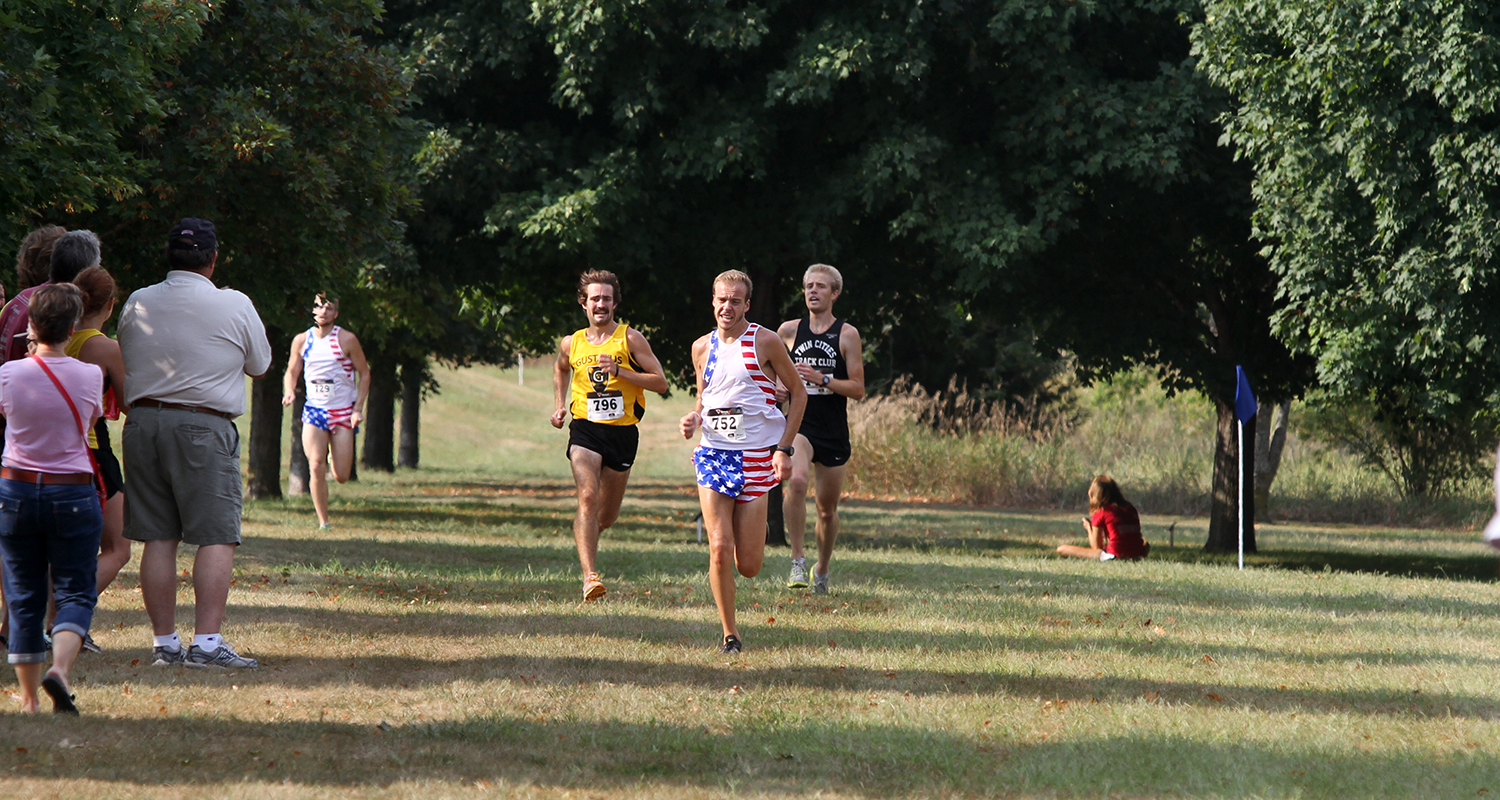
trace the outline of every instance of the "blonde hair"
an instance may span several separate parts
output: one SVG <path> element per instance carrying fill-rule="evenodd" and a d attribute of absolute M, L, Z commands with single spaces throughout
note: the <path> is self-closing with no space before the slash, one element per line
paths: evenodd
<path fill-rule="evenodd" d="M 749 300 L 753 292 L 753 284 L 748 274 L 738 270 L 731 269 L 720 273 L 713 281 L 713 286 L 716 287 L 722 284 L 732 284 L 737 283 L 744 286 L 746 290 L 746 300 Z"/>
<path fill-rule="evenodd" d="M 1088 493 L 1090 512 L 1095 512 L 1107 506 L 1114 505 L 1125 507 L 1133 507 L 1124 497 L 1118 485 L 1109 475 L 1099 475 L 1092 480 Z"/>
<path fill-rule="evenodd" d="M 827 277 L 832 288 L 835 291 L 841 292 L 843 284 L 841 273 L 833 266 L 819 263 L 809 266 L 806 270 L 803 277 L 803 284 L 805 285 L 809 278 L 815 274 L 822 274 Z"/>

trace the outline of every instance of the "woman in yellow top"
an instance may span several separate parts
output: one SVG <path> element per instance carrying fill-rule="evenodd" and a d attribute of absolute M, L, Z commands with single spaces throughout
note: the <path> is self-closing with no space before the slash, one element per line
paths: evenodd
<path fill-rule="evenodd" d="M 638 423 L 644 414 L 644 391 L 666 392 L 668 388 L 663 369 L 642 333 L 614 320 L 621 293 L 618 277 L 607 271 L 587 271 L 579 278 L 578 300 L 589 320 L 589 326 L 561 339 L 554 374 L 555 409 L 550 422 L 559 429 L 570 416 L 568 454 L 577 489 L 578 507 L 574 522 L 574 533 L 584 579 L 583 600 L 596 601 L 607 592 L 595 568 L 599 535 L 616 521 L 638 445 Z"/>
<path fill-rule="evenodd" d="M 124 392 L 124 368 L 119 344 L 100 330 L 113 314 L 116 302 L 116 283 L 107 271 L 99 267 L 90 267 L 80 272 L 72 282 L 81 289 L 85 302 L 84 313 L 75 332 L 63 348 L 66 355 L 101 367 L 104 372 L 104 397 L 105 417 L 101 417 L 89 434 L 89 444 L 102 473 L 108 499 L 104 509 L 104 523 L 96 576 L 97 592 L 101 595 L 130 559 L 130 543 L 123 537 L 124 485 L 119 461 L 112 450 L 105 418 L 116 419 L 124 409 L 117 400 Z M 83 645 L 86 650 L 98 653 L 99 647 L 87 636 Z"/>

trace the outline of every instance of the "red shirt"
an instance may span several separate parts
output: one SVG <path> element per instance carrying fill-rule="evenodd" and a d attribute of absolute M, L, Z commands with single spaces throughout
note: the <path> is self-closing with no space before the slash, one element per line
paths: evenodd
<path fill-rule="evenodd" d="M 0 364 L 27 357 L 27 332 L 29 320 L 29 308 L 30 298 L 40 286 L 34 286 L 19 292 L 0 312 Z"/>
<path fill-rule="evenodd" d="M 1091 525 L 1104 528 L 1107 536 L 1105 551 L 1118 558 L 1138 558 L 1144 555 L 1144 543 L 1138 514 L 1135 508 L 1129 505 L 1121 506 L 1112 504 L 1095 512 L 1091 519 Z"/>

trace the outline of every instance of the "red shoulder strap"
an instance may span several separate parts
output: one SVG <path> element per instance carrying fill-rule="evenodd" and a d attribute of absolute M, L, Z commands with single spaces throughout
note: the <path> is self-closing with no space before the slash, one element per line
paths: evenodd
<path fill-rule="evenodd" d="M 56 376 L 39 356 L 32 354 L 28 357 L 39 365 L 65 399 L 73 415 L 81 433 L 87 442 L 87 432 L 80 415 L 70 395 Z"/>

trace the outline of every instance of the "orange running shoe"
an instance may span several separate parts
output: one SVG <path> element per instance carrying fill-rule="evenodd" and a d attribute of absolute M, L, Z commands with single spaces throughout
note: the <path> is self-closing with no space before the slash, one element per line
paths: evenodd
<path fill-rule="evenodd" d="M 592 602 L 603 598 L 606 593 L 606 588 L 596 572 L 591 572 L 586 575 L 583 585 L 583 596 L 585 602 Z"/>

